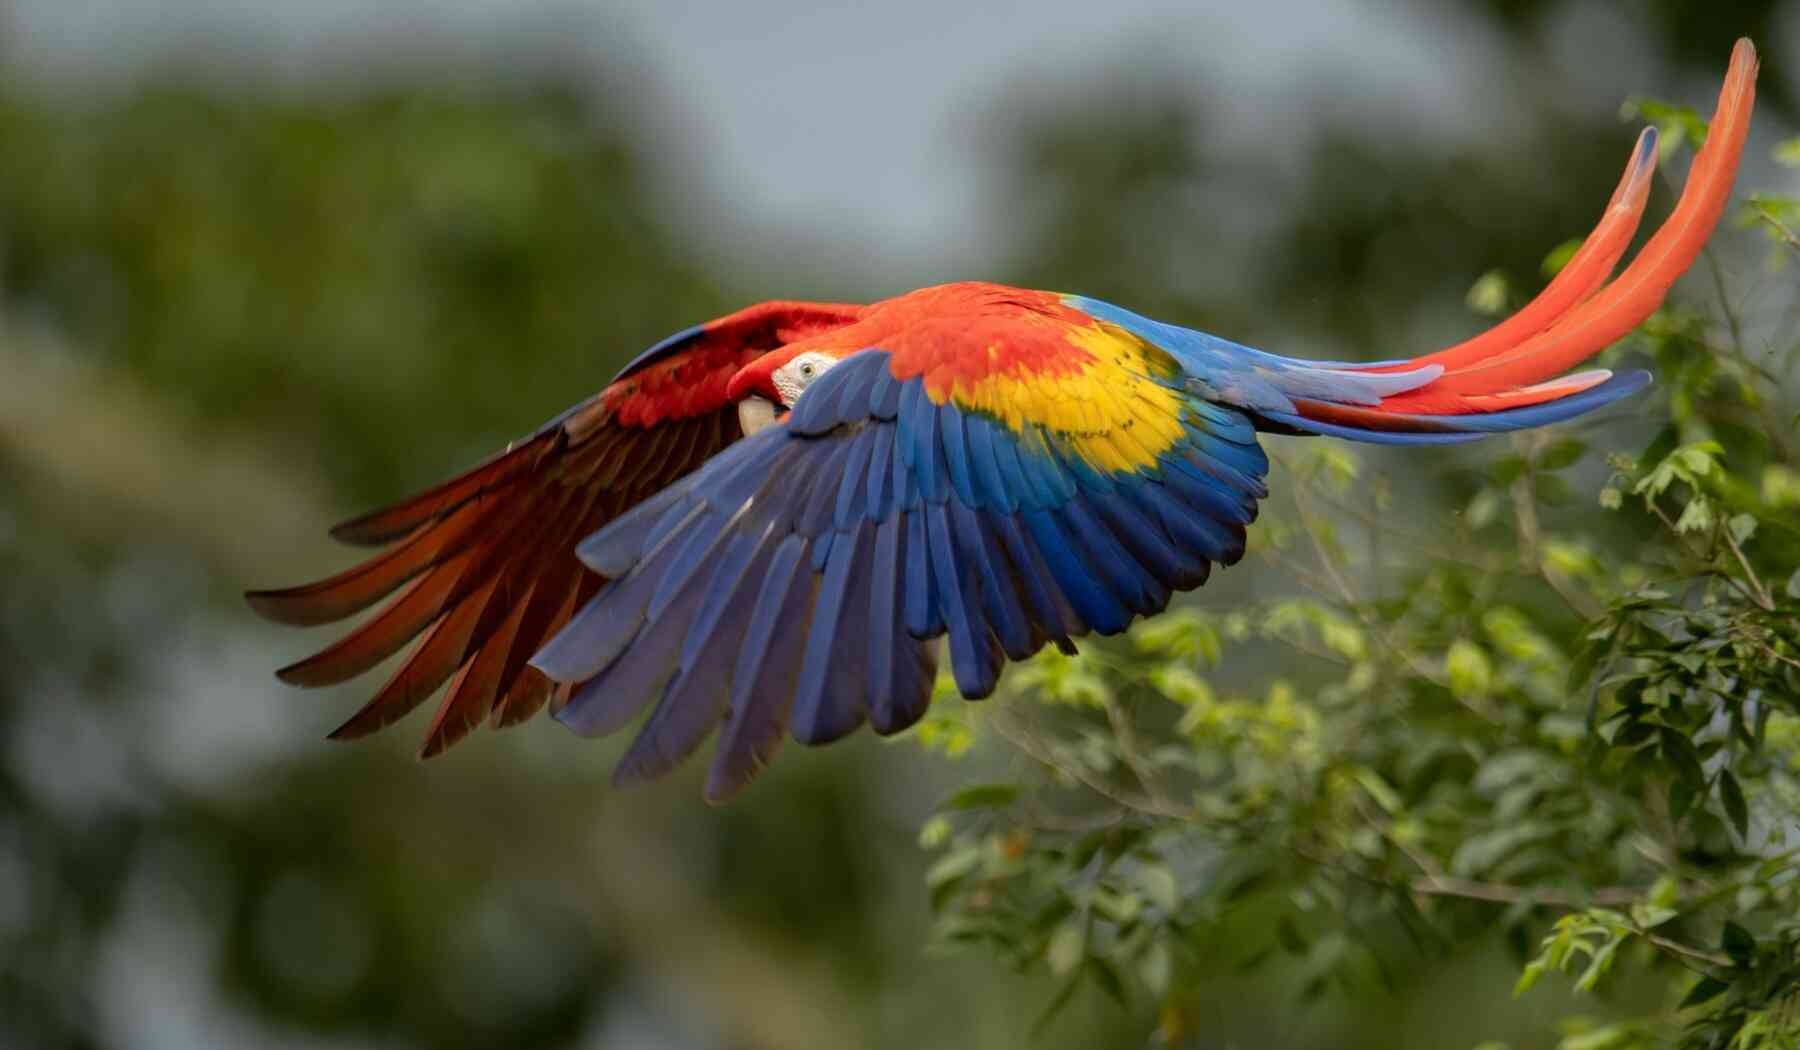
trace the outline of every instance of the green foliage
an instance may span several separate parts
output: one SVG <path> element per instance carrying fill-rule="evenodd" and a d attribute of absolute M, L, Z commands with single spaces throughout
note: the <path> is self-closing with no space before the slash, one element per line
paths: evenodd
<path fill-rule="evenodd" d="M 33 163 L 0 167 L 0 294 L 31 306 L 94 351 L 125 362 L 147 385 L 176 393 L 193 418 L 291 430 L 366 499 L 387 498 L 518 436 L 522 418 L 546 418 L 601 384 L 637 350 L 724 307 L 714 291 L 641 207 L 646 177 L 622 120 L 565 87 L 544 83 L 505 90 L 474 85 L 431 92 L 388 89 L 320 100 L 246 92 L 226 98 L 195 88 L 163 87 L 87 111 L 42 109 L 20 99 L 0 100 L 0 140 Z"/>
<path fill-rule="evenodd" d="M 1039 657 L 1004 680 L 1010 697 L 973 725 L 976 737 L 1025 756 L 1024 776 L 953 796 L 924 839 L 940 855 L 929 882 L 944 944 L 978 944 L 1020 969 L 1044 971 L 1060 982 L 1052 1013 L 1084 982 L 1121 1001 L 1140 995 L 1157 1004 L 1165 1038 L 1179 1042 L 1194 998 L 1208 978 L 1285 959 L 1301 996 L 1399 985 L 1487 932 L 1501 933 L 1521 960 L 1514 995 L 1538 997 L 1553 979 L 1578 995 L 1623 996 L 1611 1019 L 1573 1013 L 1560 1021 L 1560 1050 L 1779 1047 L 1800 1033 L 1800 515 L 1800 452 L 1786 436 L 1796 409 L 1770 356 L 1747 351 L 1739 317 L 1711 319 L 1673 303 L 1646 324 L 1633 346 L 1656 357 L 1667 424 L 1634 456 L 1610 453 L 1603 468 L 1586 454 L 1632 440 L 1613 423 L 1525 436 L 1451 463 L 1438 484 L 1463 494 L 1465 513 L 1439 521 L 1399 512 L 1429 480 L 1386 475 L 1341 446 L 1277 450 L 1281 465 L 1252 556 L 1290 574 L 1291 590 L 1228 606 L 1202 596 L 1114 642 Z M 1691 146 L 1706 130 L 1691 111 L 1637 101 L 1632 108 Z M 1488 273 L 1468 296 L 1476 312 L 1498 313 L 1511 298 L 1504 276 Z M 1592 485 L 1606 514 L 1579 494 Z"/>

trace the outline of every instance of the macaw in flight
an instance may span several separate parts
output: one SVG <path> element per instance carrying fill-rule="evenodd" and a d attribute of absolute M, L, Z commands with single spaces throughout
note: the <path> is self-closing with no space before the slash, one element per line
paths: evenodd
<path fill-rule="evenodd" d="M 1520 312 L 1464 343 L 1408 361 L 1314 362 L 1273 355 L 1085 297 L 973 282 L 930 287 L 869 305 L 769 301 L 674 335 L 633 360 L 609 386 L 488 461 L 437 487 L 333 529 L 341 542 L 386 549 L 346 572 L 307 586 L 249 594 L 254 610 L 280 624 L 313 625 L 342 620 L 400 592 L 340 642 L 277 673 L 294 686 L 323 687 L 360 675 L 423 635 L 391 680 L 331 737 L 356 738 L 399 719 L 449 682 L 421 752 L 436 755 L 483 721 L 512 726 L 550 703 L 557 719 L 584 736 L 611 734 L 651 710 L 613 775 L 620 784 L 666 773 L 719 730 L 705 796 L 719 802 L 744 788 L 788 735 L 812 746 L 838 740 L 868 721 L 878 734 L 899 733 L 923 717 L 931 696 L 942 635 L 958 690 L 971 700 L 991 694 L 1004 664 L 1091 633 L 1114 635 L 1241 557 L 1268 467 L 1257 434 L 1318 435 L 1394 445 L 1445 444 L 1568 420 L 1644 388 L 1647 373 L 1564 372 L 1621 338 L 1653 311 L 1701 250 L 1726 205 L 1750 121 L 1758 59 L 1749 40 L 1738 41 L 1710 129 L 1672 214 L 1617 277 L 1608 280 L 1636 231 L 1657 161 L 1656 131 L 1644 130 L 1601 220 L 1563 270 Z"/>

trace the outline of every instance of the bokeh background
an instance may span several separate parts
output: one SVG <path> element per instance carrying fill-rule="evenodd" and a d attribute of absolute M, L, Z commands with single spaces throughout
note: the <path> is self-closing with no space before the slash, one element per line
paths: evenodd
<path fill-rule="evenodd" d="M 1086 293 L 1285 353 L 1341 358 L 1411 355 L 1472 331 L 1464 292 L 1494 267 L 1532 283 L 1546 249 L 1585 230 L 1606 198 L 1633 135 L 1618 106 L 1639 91 L 1708 109 L 1734 36 L 1752 34 L 1766 56 L 1748 178 L 1778 185 L 1765 148 L 1794 118 L 1800 4 L 1759 0 L 1313 0 L 855 4 L 360 0 L 16 0 L 0 5 L 0 1047 L 1018 1047 L 1053 988 L 984 956 L 932 952 L 918 824 L 968 771 L 904 740 L 790 751 L 741 802 L 709 810 L 693 773 L 624 794 L 604 786 L 615 745 L 580 742 L 550 722 L 475 737 L 428 765 L 412 758 L 425 715 L 354 746 L 323 741 L 368 688 L 296 693 L 269 673 L 322 640 L 256 622 L 238 598 L 243 588 L 294 583 L 349 564 L 324 536 L 329 523 L 448 475 L 598 388 L 628 357 L 666 333 L 761 298 L 867 299 L 970 276 Z M 1299 1006 L 1279 979 L 1221 983 L 1201 1047 L 1464 1047 L 1496 1028 L 1535 1046 L 1529 1010 L 1491 1002 L 1507 962 L 1481 954 L 1364 999 Z M 1155 1018 L 1084 998 L 1033 1040 L 1043 1047 L 1148 1046 Z M 1230 586 L 1256 590 L 1254 564 Z"/>

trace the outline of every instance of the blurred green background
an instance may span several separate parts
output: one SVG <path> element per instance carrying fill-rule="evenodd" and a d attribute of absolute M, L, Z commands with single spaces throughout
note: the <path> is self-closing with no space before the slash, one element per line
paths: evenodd
<path fill-rule="evenodd" d="M 1588 228 L 1634 135 L 1617 108 L 1634 91 L 1708 107 L 1734 37 L 1750 33 L 1764 49 L 1762 126 L 1781 128 L 1795 112 L 1787 59 L 1800 45 L 1800 3 L 1490 0 L 996 6 L 925 0 L 885 13 L 804 4 L 587 6 L 495 0 L 301 5 L 18 1 L 0 9 L 0 1047 L 1021 1047 L 1051 988 L 983 956 L 931 954 L 918 824 L 970 768 L 866 735 L 823 752 L 791 748 L 754 790 L 721 811 L 701 804 L 695 771 L 625 794 L 604 786 L 616 744 L 580 742 L 549 721 L 473 738 L 429 765 L 411 758 L 425 716 L 352 746 L 322 740 L 370 686 L 310 694 L 280 688 L 269 673 L 322 640 L 258 623 L 237 597 L 244 588 L 300 582 L 349 563 L 324 537 L 328 524 L 452 473 L 595 390 L 631 355 L 668 332 L 761 298 L 874 299 L 968 276 L 1081 292 L 1281 352 L 1332 358 L 1404 357 L 1472 331 L 1463 293 L 1490 267 L 1531 280 L 1546 249 Z M 1222 985 L 1200 1047 L 1462 1047 L 1508 963 L 1479 954 L 1365 1000 L 1299 1007 L 1277 980 Z M 1083 999 L 1036 1046 L 1148 1046 L 1154 1019 Z M 1248 565 L 1212 601 L 1260 586 Z M 1530 1032 L 1524 1006 L 1483 1026 Z"/>

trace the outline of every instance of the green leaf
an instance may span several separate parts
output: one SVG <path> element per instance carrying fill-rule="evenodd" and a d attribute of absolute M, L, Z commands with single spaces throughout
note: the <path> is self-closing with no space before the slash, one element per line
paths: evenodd
<path fill-rule="evenodd" d="M 1729 989 L 1730 984 L 1711 977 L 1702 977 L 1690 989 L 1679 1004 L 1679 1009 L 1687 1009 L 1707 1002 Z"/>
<path fill-rule="evenodd" d="M 1472 311 L 1485 316 L 1498 316 L 1506 311 L 1510 295 L 1509 281 L 1501 271 L 1491 270 L 1480 276 L 1471 287 L 1466 296 L 1466 303 Z"/>
<path fill-rule="evenodd" d="M 1800 505 L 1800 473 L 1780 464 L 1772 464 L 1764 468 L 1761 483 L 1761 500 L 1773 507 L 1784 508 Z"/>
<path fill-rule="evenodd" d="M 1558 1043 L 1557 1050 L 1622 1050 L 1631 1038 L 1631 1031 L 1623 1025 L 1603 1025 L 1594 1029 L 1565 1037 Z"/>
<path fill-rule="evenodd" d="M 1733 961 L 1738 967 L 1748 967 L 1755 957 L 1757 944 L 1756 939 L 1744 927 L 1733 921 L 1727 920 L 1723 927 L 1720 947 Z"/>
<path fill-rule="evenodd" d="M 1706 497 L 1696 495 L 1686 504 L 1675 524 L 1676 533 L 1700 532 L 1711 528 L 1714 518 L 1710 502 Z"/>
<path fill-rule="evenodd" d="M 1290 954 L 1297 955 L 1304 955 L 1308 949 L 1307 942 L 1290 916 L 1282 916 L 1277 925 L 1277 939 L 1283 949 Z"/>
<path fill-rule="evenodd" d="M 1562 469 L 1572 465 L 1584 455 L 1588 447 L 1586 443 L 1573 439 L 1565 439 L 1552 444 L 1538 456 L 1537 465 L 1539 469 L 1552 471 Z"/>
<path fill-rule="evenodd" d="M 1152 942 L 1138 963 L 1138 972 L 1146 987 L 1157 997 L 1165 995 L 1169 989 L 1173 978 L 1173 953 L 1166 941 L 1159 939 Z"/>
<path fill-rule="evenodd" d="M 1548 836 L 1554 829 L 1542 823 L 1524 822 L 1501 827 L 1469 837 L 1458 846 L 1451 859 L 1452 873 L 1466 877 L 1476 877 L 1491 870 L 1516 854 L 1523 848 Z"/>
<path fill-rule="evenodd" d="M 1498 459 L 1489 465 L 1487 472 L 1491 480 L 1497 485 L 1507 485 L 1524 474 L 1525 462 L 1520 456 L 1506 456 Z"/>
<path fill-rule="evenodd" d="M 1741 786 L 1735 776 L 1728 768 L 1720 772 L 1718 787 L 1721 802 L 1731 823 L 1737 831 L 1739 839 L 1748 843 L 1748 808 Z"/>
<path fill-rule="evenodd" d="M 980 864 L 982 857 L 979 847 L 969 845 L 956 849 L 939 860 L 928 869 L 925 878 L 928 887 L 938 887 L 946 885 L 965 876 L 971 872 Z"/>
<path fill-rule="evenodd" d="M 1070 1002 L 1079 986 L 1079 975 L 1075 975 L 1065 980 L 1055 995 L 1033 1023 L 1029 1041 L 1034 1044 L 1040 1042 L 1054 1020 Z"/>
<path fill-rule="evenodd" d="M 1518 998 L 1532 989 L 1547 971 L 1547 961 L 1540 957 L 1529 962 L 1523 969 L 1513 988 L 1513 997 Z"/>
<path fill-rule="evenodd" d="M 1460 639 L 1451 645 L 1446 655 L 1446 672 L 1452 692 L 1462 699 L 1478 699 L 1486 696 L 1491 686 L 1492 674 L 1491 664 L 1485 652 L 1473 642 Z"/>
<path fill-rule="evenodd" d="M 1365 767 L 1358 767 L 1352 774 L 1357 782 L 1385 812 L 1391 815 L 1398 814 L 1404 807 L 1404 801 L 1379 773 Z"/>
<path fill-rule="evenodd" d="M 1149 675 L 1149 682 L 1156 691 L 1171 702 L 1186 707 L 1206 707 L 1215 701 L 1215 695 L 1210 685 L 1201 677 L 1188 667 L 1173 664 L 1154 668 Z"/>
<path fill-rule="evenodd" d="M 1052 973 L 1058 976 L 1064 976 L 1073 972 L 1086 955 L 1086 919 L 1078 916 L 1065 922 L 1057 928 L 1051 938 L 1046 951 L 1046 960 Z"/>
<path fill-rule="evenodd" d="M 1670 782 L 1667 793 L 1667 802 L 1671 819 L 1678 822 L 1683 819 L 1698 796 L 1697 788 L 1687 778 L 1677 777 Z"/>
<path fill-rule="evenodd" d="M 1086 969 L 1093 975 L 1101 989 L 1120 1007 L 1128 1006 L 1125 986 L 1116 969 L 1109 961 L 1096 957 L 1092 957 L 1087 960 Z"/>
<path fill-rule="evenodd" d="M 955 792 L 939 807 L 944 810 L 957 811 L 1008 807 L 1016 801 L 1020 793 L 1019 787 L 1012 784 L 997 783 L 972 785 Z"/>
<path fill-rule="evenodd" d="M 1702 789 L 1706 778 L 1700 755 L 1691 740 L 1681 733 L 1664 725 L 1659 731 L 1659 743 L 1662 754 L 1671 764 L 1678 776 L 1697 792 Z"/>
<path fill-rule="evenodd" d="M 1540 268 L 1544 277 L 1552 278 L 1566 266 L 1583 244 L 1583 238 L 1571 238 L 1559 244 L 1549 252 L 1542 261 Z"/>
<path fill-rule="evenodd" d="M 1610 651 L 1612 640 L 1610 635 L 1603 640 L 1595 639 L 1582 646 L 1570 664 L 1565 682 L 1567 689 L 1574 690 L 1586 684 L 1603 655 Z"/>
<path fill-rule="evenodd" d="M 1147 864 L 1138 870 L 1137 879 L 1145 894 L 1152 904 L 1167 914 L 1174 914 L 1180 908 L 1180 893 L 1177 879 L 1169 867 L 1163 864 Z"/>
<path fill-rule="evenodd" d="M 1492 487 L 1483 487 L 1470 501 L 1464 513 L 1464 520 L 1470 529 L 1479 530 L 1490 524 L 1497 519 L 1502 505 L 1501 494 Z"/>
<path fill-rule="evenodd" d="M 1674 908 L 1654 905 L 1640 902 L 1632 906 L 1632 919 L 1643 930 L 1653 929 L 1679 916 L 1680 912 Z"/>
<path fill-rule="evenodd" d="M 1623 942 L 1622 938 L 1615 937 L 1603 945 L 1593 956 L 1588 966 L 1575 985 L 1576 990 L 1586 992 L 1592 991 L 1600 980 L 1610 969 L 1619 947 Z"/>

